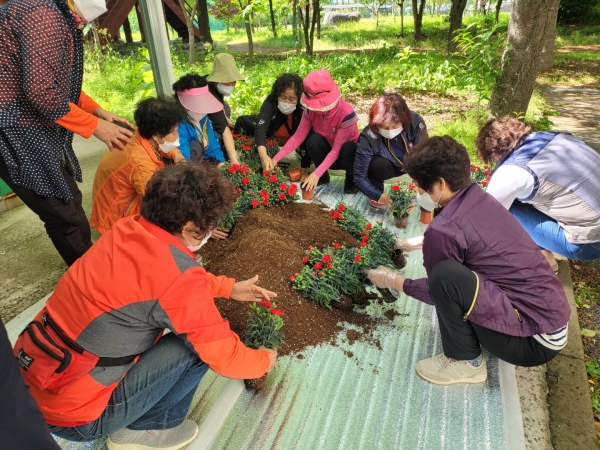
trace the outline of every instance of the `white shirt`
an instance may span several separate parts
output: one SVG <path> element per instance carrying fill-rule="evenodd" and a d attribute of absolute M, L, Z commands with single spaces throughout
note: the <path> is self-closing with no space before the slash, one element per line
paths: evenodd
<path fill-rule="evenodd" d="M 510 208 L 514 200 L 523 200 L 529 197 L 533 191 L 535 180 L 532 174 L 525 169 L 515 165 L 501 165 L 494 173 L 487 188 L 486 192 L 491 195 L 503 205 L 506 209 Z"/>

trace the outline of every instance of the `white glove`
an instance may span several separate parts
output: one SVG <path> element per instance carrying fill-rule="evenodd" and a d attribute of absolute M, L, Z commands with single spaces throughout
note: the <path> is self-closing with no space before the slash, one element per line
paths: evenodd
<path fill-rule="evenodd" d="M 395 297 L 399 297 L 399 291 L 394 287 L 396 278 L 397 272 L 394 271 L 384 266 L 380 266 L 376 269 L 368 270 L 365 271 L 369 280 L 378 287 L 388 289 Z"/>
<path fill-rule="evenodd" d="M 422 249 L 424 236 L 419 236 L 417 237 L 409 238 L 405 238 L 397 237 L 395 244 L 394 249 L 398 249 L 402 250 L 406 252 L 411 252 L 417 250 Z"/>

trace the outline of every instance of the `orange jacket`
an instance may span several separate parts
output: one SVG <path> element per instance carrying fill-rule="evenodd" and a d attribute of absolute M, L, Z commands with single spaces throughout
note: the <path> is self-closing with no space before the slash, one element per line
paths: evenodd
<path fill-rule="evenodd" d="M 93 183 L 91 225 L 104 235 L 118 219 L 139 214 L 141 210 L 141 198 L 145 192 L 148 181 L 156 170 L 164 166 L 163 160 L 157 157 L 149 141 L 141 137 L 137 131 L 124 151 L 117 149 L 106 152 L 98 166 Z M 172 159 L 181 152 L 176 149 L 164 156 Z"/>
<path fill-rule="evenodd" d="M 269 353 L 247 348 L 230 329 L 228 322 L 221 317 L 214 303 L 214 297 L 229 297 L 235 280 L 207 273 L 190 252 L 171 234 L 136 215 L 120 220 L 62 276 L 53 294 L 47 302 L 47 311 L 67 336 L 98 357 L 121 357 L 142 353 L 152 346 L 167 328 L 191 344 L 200 358 L 219 374 L 231 378 L 257 378 L 267 372 L 269 365 Z M 60 426 L 75 426 L 93 421 L 101 415 L 118 383 L 131 367 L 131 363 L 124 366 L 115 375 L 113 367 L 110 372 L 98 367 L 66 388 L 60 395 L 31 387 L 31 392 L 49 424 Z"/>

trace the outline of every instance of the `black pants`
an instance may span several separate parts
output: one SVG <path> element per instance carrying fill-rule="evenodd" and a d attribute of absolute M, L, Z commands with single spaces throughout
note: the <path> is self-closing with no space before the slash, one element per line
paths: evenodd
<path fill-rule="evenodd" d="M 518 337 L 508 335 L 482 327 L 468 320 L 464 321 L 463 316 L 470 309 L 476 290 L 476 275 L 463 265 L 455 261 L 446 260 L 439 263 L 435 266 L 429 275 L 429 289 L 435 304 L 441 336 L 444 354 L 448 357 L 458 360 L 468 360 L 477 358 L 481 354 L 480 345 L 500 359 L 512 364 L 527 367 L 537 366 L 547 362 L 560 353 L 543 346 L 532 337 Z"/>
<path fill-rule="evenodd" d="M 13 353 L 4 325 L 0 319 L 0 435 L 1 447 L 7 449 L 40 450 L 44 449 L 55 450 L 60 449 L 51 436 L 44 418 L 23 379 L 16 359 Z"/>
<path fill-rule="evenodd" d="M 234 130 L 234 134 L 239 134 L 254 137 L 255 131 L 258 126 L 258 115 L 249 115 L 245 116 L 239 116 L 236 121 Z M 312 130 L 309 135 L 297 150 L 297 152 L 301 158 L 301 168 L 309 168 L 311 161 L 309 156 L 306 150 L 306 146 L 308 138 L 312 134 Z M 268 129 L 266 138 L 272 138 L 277 130 Z"/>
<path fill-rule="evenodd" d="M 384 191 L 384 181 L 396 177 L 400 176 L 404 173 L 389 160 L 380 156 L 374 156 L 369 166 L 367 175 L 370 182 L 374 186 L 380 191 Z"/>
<path fill-rule="evenodd" d="M 0 177 L 13 191 L 44 223 L 46 231 L 63 260 L 70 266 L 92 246 L 90 225 L 82 207 L 82 194 L 72 176 L 63 167 L 61 171 L 73 196 L 73 200 L 67 203 L 58 198 L 50 198 L 42 196 L 13 182 L 4 161 L 0 156 Z"/>
<path fill-rule="evenodd" d="M 354 165 L 357 143 L 353 141 L 348 141 L 342 145 L 337 159 L 330 167 L 330 169 L 337 170 L 346 170 L 345 188 L 354 187 Z M 315 133 L 307 139 L 307 151 L 316 168 L 322 163 L 331 150 L 331 146 L 328 142 L 322 135 Z M 326 172 L 322 177 L 323 180 L 328 180 L 329 176 Z"/>

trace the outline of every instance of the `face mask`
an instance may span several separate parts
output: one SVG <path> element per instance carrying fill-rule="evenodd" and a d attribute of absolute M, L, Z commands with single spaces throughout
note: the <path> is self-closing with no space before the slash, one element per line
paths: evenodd
<path fill-rule="evenodd" d="M 74 0 L 73 4 L 76 15 L 80 17 L 83 21 L 87 22 L 91 22 L 107 11 L 106 4 L 106 0 Z"/>
<path fill-rule="evenodd" d="M 278 101 L 278 108 L 282 113 L 287 115 L 293 113 L 296 109 L 296 104 L 292 104 L 284 102 Z"/>
<path fill-rule="evenodd" d="M 166 140 L 161 144 L 159 144 L 159 149 L 164 153 L 168 153 L 175 149 L 179 147 L 180 143 L 179 138 L 176 139 L 178 140 L 172 141 L 166 141 Z"/>
<path fill-rule="evenodd" d="M 220 83 L 217 84 L 217 89 L 221 94 L 225 96 L 229 96 L 232 92 L 234 88 L 234 86 L 226 86 Z"/>
<path fill-rule="evenodd" d="M 403 126 L 399 126 L 401 127 L 395 129 L 389 130 L 387 130 L 379 128 L 379 134 L 383 137 L 388 139 L 392 139 L 399 135 L 403 130 Z"/>
<path fill-rule="evenodd" d="M 188 116 L 194 121 L 199 123 L 206 115 L 205 113 L 198 113 L 190 111 L 188 111 Z"/>
<path fill-rule="evenodd" d="M 202 246 L 206 244 L 208 240 L 211 236 L 213 231 L 209 231 L 209 232 L 202 240 L 200 244 L 196 246 L 192 246 L 188 239 L 184 237 L 184 238 L 188 243 L 189 245 L 185 247 L 193 253 L 197 252 Z"/>
<path fill-rule="evenodd" d="M 433 201 L 428 193 L 420 194 L 417 190 L 416 200 L 419 205 L 425 210 L 430 211 L 436 208 L 440 208 L 439 201 L 443 193 L 441 191 L 437 202 Z"/>

